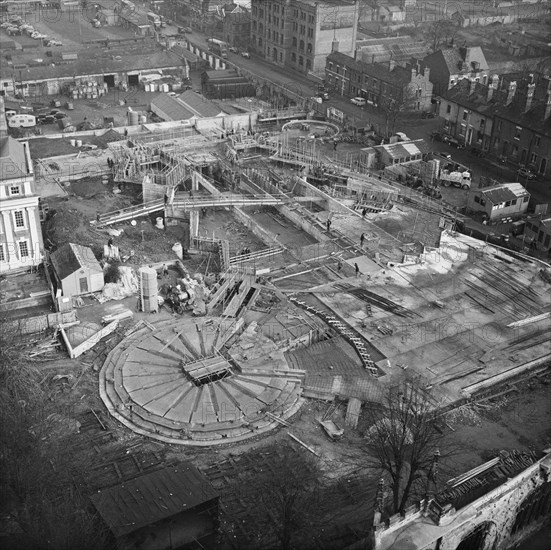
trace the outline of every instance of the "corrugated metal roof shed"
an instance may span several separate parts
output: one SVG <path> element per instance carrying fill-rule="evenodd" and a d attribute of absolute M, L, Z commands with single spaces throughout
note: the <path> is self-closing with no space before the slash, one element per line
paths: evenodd
<path fill-rule="evenodd" d="M 176 98 L 165 93 L 161 93 L 152 99 L 151 104 L 151 110 L 169 121 L 188 120 L 197 116 L 180 101 Z"/>
<path fill-rule="evenodd" d="M 520 183 L 509 183 L 506 184 L 495 186 L 488 188 L 482 189 L 481 193 L 494 205 L 520 198 L 530 195 Z"/>
<path fill-rule="evenodd" d="M 190 462 L 184 462 L 177 466 L 164 469 L 139 477 L 120 485 L 99 491 L 91 497 L 92 502 L 116 537 L 122 536 L 159 521 L 189 510 L 218 497 L 217 493 L 206 478 Z"/>

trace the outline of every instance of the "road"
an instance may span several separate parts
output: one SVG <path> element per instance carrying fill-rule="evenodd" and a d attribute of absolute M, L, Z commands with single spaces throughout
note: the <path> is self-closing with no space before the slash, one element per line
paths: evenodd
<path fill-rule="evenodd" d="M 276 83 L 294 91 L 306 99 L 317 94 L 317 83 L 304 75 L 272 64 L 257 56 L 252 54 L 250 60 L 237 54 L 229 52 L 227 61 L 254 74 L 260 78 Z M 471 169 L 476 187 L 482 176 L 502 182 L 518 182 L 519 178 L 515 170 L 486 158 L 475 157 L 465 149 L 459 150 L 440 142 L 434 142 L 434 151 L 450 153 L 453 159 L 467 166 Z M 351 104 L 348 97 L 333 96 L 321 105 L 322 111 L 331 106 L 343 112 L 351 123 L 358 127 L 368 127 L 372 125 L 380 129 L 385 127 L 384 118 L 376 108 L 369 105 L 362 107 Z M 430 143 L 430 132 L 441 128 L 443 120 L 438 118 L 434 119 L 422 119 L 416 112 L 398 122 L 399 129 L 413 139 L 424 139 Z M 520 180 L 531 194 L 536 204 L 551 203 L 551 184 L 542 180 L 529 181 Z M 208 37 L 195 31 L 185 37 L 192 43 L 206 49 Z M 177 27 L 169 27 L 163 30 L 168 34 L 177 34 Z"/>

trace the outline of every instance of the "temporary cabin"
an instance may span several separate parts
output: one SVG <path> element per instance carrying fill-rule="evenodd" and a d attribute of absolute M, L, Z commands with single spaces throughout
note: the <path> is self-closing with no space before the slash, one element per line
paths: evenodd
<path fill-rule="evenodd" d="M 104 283 L 103 271 L 92 250 L 87 247 L 72 243 L 67 243 L 55 252 L 51 254 L 51 262 L 54 272 L 57 288 L 61 289 L 63 296 L 73 296 L 86 294 L 102 290 Z"/>

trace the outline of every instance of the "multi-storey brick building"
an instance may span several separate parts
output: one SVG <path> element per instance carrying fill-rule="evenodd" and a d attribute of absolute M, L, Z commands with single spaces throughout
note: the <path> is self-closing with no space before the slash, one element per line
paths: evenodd
<path fill-rule="evenodd" d="M 28 143 L 18 141 L 7 135 L 3 103 L 0 98 L 0 119 L 2 123 L 0 127 L 0 274 L 8 273 L 30 268 L 42 263 L 43 243 L 39 217 L 38 196 L 33 192 L 34 180 L 33 167 L 29 150 Z"/>
<path fill-rule="evenodd" d="M 460 82 L 441 96 L 440 100 L 439 114 L 445 121 L 445 129 L 463 143 L 494 154 L 517 166 L 525 166 L 544 176 L 551 175 L 551 78 L 538 74 L 523 75 L 519 74 L 509 74 L 502 77 L 492 76 L 487 85 L 465 80 Z"/>
<path fill-rule="evenodd" d="M 412 60 L 404 67 L 396 66 L 393 62 L 385 63 L 366 63 L 339 52 L 334 52 L 327 57 L 326 64 L 326 83 L 339 94 L 354 97 L 363 97 L 371 104 L 378 107 L 384 107 L 389 101 L 400 102 L 400 110 L 430 110 L 433 86 L 430 80 L 430 71 L 427 67 L 423 68 L 417 60 Z"/>
<path fill-rule="evenodd" d="M 288 67 L 303 73 L 323 73 L 325 66 L 325 59 L 333 50 L 351 54 L 355 48 L 359 8 L 357 1 L 351 0 L 252 0 L 251 11 L 251 50 L 267 60 L 282 67 Z"/>

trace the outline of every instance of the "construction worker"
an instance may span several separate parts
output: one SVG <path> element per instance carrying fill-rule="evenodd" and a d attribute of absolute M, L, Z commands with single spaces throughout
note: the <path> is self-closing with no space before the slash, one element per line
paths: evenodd
<path fill-rule="evenodd" d="M 355 276 L 358 277 L 360 273 L 359 267 L 357 263 L 354 264 L 355 270 Z"/>
<path fill-rule="evenodd" d="M 329 218 L 326 222 L 327 232 L 331 231 L 330 230 L 331 224 L 332 223 L 330 219 Z"/>
<path fill-rule="evenodd" d="M 365 208 L 363 208 L 362 213 L 362 219 L 365 219 L 367 213 L 367 209 Z"/>
<path fill-rule="evenodd" d="M 365 233 L 362 233 L 360 237 L 360 242 L 362 249 L 364 244 L 365 238 Z"/>

